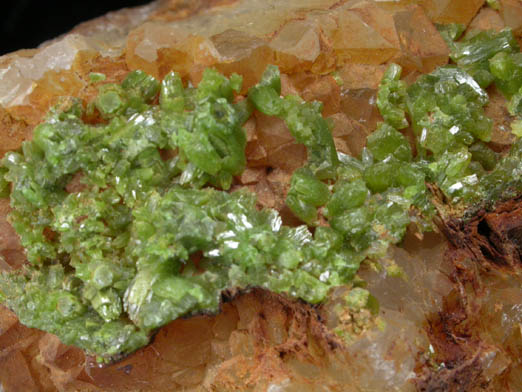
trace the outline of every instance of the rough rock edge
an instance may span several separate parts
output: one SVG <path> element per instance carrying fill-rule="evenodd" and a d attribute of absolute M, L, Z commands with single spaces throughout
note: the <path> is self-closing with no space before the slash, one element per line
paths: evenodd
<path fill-rule="evenodd" d="M 440 216 L 439 227 L 446 237 L 450 246 L 445 256 L 452 262 L 454 269 L 451 278 L 455 285 L 454 293 L 444 299 L 443 311 L 428 318 L 426 328 L 432 344 L 436 349 L 438 362 L 445 364 L 440 369 L 425 367 L 415 382 L 420 392 L 449 392 L 492 391 L 490 383 L 483 375 L 490 354 L 497 348 L 483 341 L 477 333 L 478 298 L 483 295 L 481 284 L 481 273 L 496 272 L 519 273 L 522 269 L 522 196 L 512 199 L 498 203 L 493 211 L 480 210 L 471 220 Z"/>
<path fill-rule="evenodd" d="M 487 270 L 500 268 L 510 271 L 522 267 L 522 196 L 498 203 L 494 211 L 488 212 L 483 208 L 468 221 L 453 217 L 446 218 L 442 217 L 441 229 L 450 243 L 457 249 L 466 250 L 471 258 Z"/>

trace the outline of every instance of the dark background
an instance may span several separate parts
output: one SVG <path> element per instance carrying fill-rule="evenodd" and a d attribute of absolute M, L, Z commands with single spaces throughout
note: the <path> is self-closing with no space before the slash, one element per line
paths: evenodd
<path fill-rule="evenodd" d="M 77 24 L 102 15 L 110 11 L 146 4 L 153 0 L 19 0 L 0 0 L 0 55 L 20 49 L 33 48 L 45 41 L 71 30 Z"/>

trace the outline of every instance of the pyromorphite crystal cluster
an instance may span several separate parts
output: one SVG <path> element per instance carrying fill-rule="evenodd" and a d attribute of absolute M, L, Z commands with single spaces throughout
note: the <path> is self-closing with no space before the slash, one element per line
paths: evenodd
<path fill-rule="evenodd" d="M 249 92 L 249 99 L 257 109 L 266 114 L 278 116 L 284 120 L 293 136 L 307 147 L 308 161 L 306 167 L 296 170 L 293 174 L 286 202 L 294 214 L 309 225 L 317 224 L 319 210 L 330 226 L 342 239 L 349 251 L 363 258 L 382 256 L 390 243 L 396 243 L 401 240 L 408 224 L 416 219 L 409 214 L 410 208 L 416 204 L 426 205 L 426 190 L 423 171 L 412 163 L 412 154 L 410 145 L 404 136 L 387 124 L 382 124 L 371 136 L 362 157 L 358 159 L 336 152 L 327 121 L 322 117 L 320 104 L 303 102 L 299 97 L 293 96 L 280 97 L 279 73 L 277 69 L 269 68 L 260 83 Z M 400 74 L 400 67 L 394 66 L 394 70 L 387 73 L 395 82 Z M 386 106 L 390 108 L 401 99 L 397 98 Z M 387 96 L 401 94 L 394 92 Z M 391 87 L 395 90 L 403 87 Z"/>
<path fill-rule="evenodd" d="M 331 287 L 351 283 L 363 259 L 383 256 L 390 244 L 400 242 L 409 224 L 414 223 L 422 230 L 429 229 L 435 210 L 427 183 L 442 190 L 450 204 L 468 207 L 478 201 L 490 202 L 520 194 L 522 145 L 519 139 L 503 157 L 488 147 L 492 124 L 483 111 L 489 97 L 481 86 L 493 81 L 510 101 L 510 111 L 520 115 L 522 72 L 518 49 L 509 31 L 471 36 L 451 45 L 458 66 L 443 67 L 407 86 L 401 79 L 401 67 L 392 64 L 381 82 L 377 103 L 385 121 L 370 135 L 361 156 L 356 158 L 337 152 L 320 104 L 293 95 L 282 97 L 279 69 L 268 67 L 259 83 L 250 89 L 247 98 L 238 97 L 242 77 L 233 74 L 229 79 L 212 69 L 206 70 L 198 87 L 186 87 L 175 73 L 168 74 L 161 83 L 140 71 L 131 72 L 121 85 L 104 84 L 86 114 L 99 113 L 105 122 L 93 126 L 81 120 L 85 114 L 80 102 L 69 104 L 67 110 L 52 110 L 46 121 L 35 129 L 33 141 L 25 142 L 20 150 L 6 154 L 0 168 L 0 195 L 10 195 L 12 210 L 10 220 L 26 250 L 29 263 L 23 270 L 0 275 L 0 299 L 16 312 L 24 324 L 57 334 L 63 341 L 105 358 L 126 354 L 146 344 L 152 331 L 180 316 L 201 312 L 217 312 L 222 290 L 257 286 L 316 304 L 325 299 Z M 293 173 L 286 202 L 293 213 L 307 225 L 286 227 L 275 210 L 256 208 L 256 196 L 244 190 L 228 192 L 235 178 L 246 167 L 244 124 L 254 109 L 281 118 L 297 141 L 307 147 L 308 163 Z M 415 138 L 415 155 L 407 138 L 400 132 L 411 124 Z M 458 36 L 449 30 L 448 41 Z"/>
<path fill-rule="evenodd" d="M 209 68 L 198 86 L 185 88 L 177 74 L 168 74 L 161 84 L 142 72 L 132 72 L 121 85 L 105 84 L 88 111 L 97 110 L 107 122 L 101 125 L 89 125 L 82 121 L 83 111 L 80 103 L 74 103 L 65 111 L 52 111 L 45 122 L 35 129 L 33 140 L 24 143 L 21 150 L 7 154 L 3 160 L 2 190 L 9 182 L 12 211 L 10 219 L 26 250 L 30 264 L 22 271 L 1 275 L 0 297 L 17 313 L 24 324 L 56 333 L 63 341 L 104 357 L 126 354 L 147 343 L 151 331 L 182 315 L 217 311 L 221 292 L 226 288 L 257 286 L 315 303 L 323 301 L 330 287 L 350 282 L 364 257 L 345 242 L 339 232 L 329 227 L 320 227 L 312 234 L 306 226 L 284 227 L 276 210 L 257 210 L 254 195 L 243 191 L 227 193 L 234 177 L 245 168 L 245 133 L 241 126 L 251 114 L 251 99 L 234 103 L 234 93 L 241 87 L 241 78 L 234 74 L 229 79 Z M 326 173 L 322 178 L 334 176 L 337 157 L 327 123 L 321 116 L 318 104 L 302 102 L 297 96 L 284 99 L 284 112 L 291 128 L 310 149 L 310 169 L 300 170 L 322 205 L 330 197 L 327 185 L 313 177 L 318 173 Z M 270 67 L 261 83 L 252 90 L 251 98 L 267 83 L 279 84 L 279 70 Z M 151 104 L 159 93 L 159 105 Z"/>
<path fill-rule="evenodd" d="M 452 51 L 451 56 L 460 68 L 445 67 L 422 77 L 408 89 L 407 103 L 421 147 L 433 153 L 433 157 L 426 153 L 426 158 L 431 174 L 431 181 L 435 183 L 453 203 L 468 206 L 475 204 L 481 207 L 490 207 L 500 199 L 513 197 L 522 191 L 521 166 L 520 162 L 522 150 L 520 140 L 516 141 L 507 155 L 501 156 L 488 147 L 486 143 L 490 141 L 491 129 L 491 120 L 486 117 L 482 108 L 488 101 L 487 93 L 482 89 L 493 83 L 504 95 L 508 101 L 507 106 L 512 115 L 522 115 L 516 109 L 522 85 L 522 62 L 520 56 L 520 49 L 510 29 L 499 32 L 471 32 L 460 41 L 450 45 Z M 518 131 L 516 119 L 512 124 L 512 130 L 515 135 Z"/>

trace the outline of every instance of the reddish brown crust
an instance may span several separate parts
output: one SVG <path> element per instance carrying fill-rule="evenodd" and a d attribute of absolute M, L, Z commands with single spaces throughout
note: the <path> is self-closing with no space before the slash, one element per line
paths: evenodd
<path fill-rule="evenodd" d="M 480 211 L 468 221 L 457 218 L 442 218 L 441 228 L 448 240 L 455 248 L 465 250 L 472 259 L 488 270 L 492 268 L 504 268 L 511 269 L 522 267 L 522 196 L 500 203 L 493 212 Z"/>
<path fill-rule="evenodd" d="M 484 330 L 488 321 L 481 320 L 487 310 L 484 299 L 490 289 L 486 281 L 496 274 L 518 274 L 522 267 L 522 197 L 499 203 L 492 212 L 481 211 L 468 221 L 455 218 L 441 218 L 440 227 L 451 245 L 445 256 L 452 262 L 454 269 L 451 276 L 456 288 L 445 298 L 442 311 L 428 317 L 426 329 L 435 353 L 435 362 L 443 366 L 436 369 L 428 366 L 417 380 L 418 391 L 429 392 L 443 392 L 496 391 L 499 385 L 503 384 L 508 376 L 509 370 L 495 380 L 495 387 L 484 373 L 488 366 L 488 355 L 505 350 L 509 352 L 506 343 L 486 341 Z"/>

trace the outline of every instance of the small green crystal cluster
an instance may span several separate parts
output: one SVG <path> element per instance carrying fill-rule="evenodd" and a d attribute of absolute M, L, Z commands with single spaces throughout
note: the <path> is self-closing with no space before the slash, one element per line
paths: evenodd
<path fill-rule="evenodd" d="M 293 174 L 286 202 L 292 212 L 304 222 L 312 226 L 317 225 L 319 212 L 328 222 L 330 227 L 340 235 L 345 245 L 351 252 L 367 257 L 378 257 L 384 254 L 389 244 L 400 242 L 408 224 L 417 218 L 410 216 L 409 211 L 413 205 L 422 205 L 428 211 L 426 187 L 422 170 L 413 163 L 411 147 L 405 137 L 388 124 L 382 124 L 371 136 L 360 160 L 336 151 L 327 121 L 321 115 L 321 106 L 318 102 L 308 103 L 295 96 L 280 97 L 280 85 L 270 81 L 280 79 L 276 68 L 269 68 L 258 85 L 254 87 L 249 97 L 255 108 L 266 114 L 277 116 L 284 120 L 295 139 L 307 146 L 308 162 L 306 166 L 297 170 Z"/>
<path fill-rule="evenodd" d="M 24 324 L 57 334 L 64 341 L 106 358 L 127 354 L 146 344 L 152 331 L 181 315 L 217 311 L 222 290 L 258 286 L 313 303 L 323 302 L 331 287 L 352 283 L 361 262 L 368 257 L 376 259 L 384 255 L 389 245 L 400 242 L 408 225 L 415 223 L 420 230 L 430 230 L 435 210 L 427 183 L 440 188 L 452 205 L 482 205 L 519 194 L 522 189 L 522 144 L 519 139 L 504 157 L 488 148 L 492 123 L 483 110 L 489 98 L 482 87 L 494 82 L 510 102 L 508 107 L 514 115 L 522 115 L 522 60 L 510 31 L 480 33 L 455 43 L 459 28 L 443 28 L 457 66 L 446 66 L 420 78 L 409 87 L 401 79 L 401 68 L 393 63 L 386 72 L 379 88 L 377 104 L 385 121 L 370 136 L 359 159 L 337 152 L 320 104 L 291 95 L 282 97 L 279 70 L 271 65 L 243 101 L 236 99 L 242 80 L 237 74 L 227 78 L 212 69 L 206 70 L 197 88 L 184 86 L 179 76 L 171 72 L 161 83 L 140 71 L 131 72 L 122 84 L 103 84 L 95 101 L 86 108 L 88 114 L 97 111 L 106 123 L 92 126 L 81 120 L 85 114 L 80 103 L 72 103 L 67 111 L 54 110 L 34 132 L 34 138 L 4 157 L 0 169 L 0 195 L 12 199 L 10 220 L 26 250 L 30 264 L 21 271 L 0 274 L 0 300 L 14 310 Z M 293 173 L 286 204 L 306 225 L 287 228 L 276 211 L 256 208 L 256 196 L 246 191 L 226 192 L 246 165 L 244 124 L 254 109 L 283 120 L 296 140 L 307 147 L 308 163 Z M 399 131 L 411 126 L 415 140 L 413 144 Z"/>
<path fill-rule="evenodd" d="M 508 101 L 508 109 L 513 116 L 522 115 L 515 107 L 522 96 L 522 60 L 519 46 L 510 29 L 497 32 L 492 31 L 470 32 L 461 41 L 450 43 L 451 52 L 450 56 L 459 67 L 443 67 L 429 75 L 423 75 L 418 81 L 408 88 L 406 100 L 414 129 L 418 137 L 418 152 L 427 159 L 432 181 L 439 187 L 453 204 L 462 204 L 467 207 L 475 204 L 475 208 L 490 207 L 498 200 L 516 196 L 522 189 L 520 160 L 522 152 L 520 140 L 516 141 L 507 155 L 501 156 L 486 145 L 491 139 L 492 121 L 484 115 L 483 107 L 488 103 L 488 96 L 484 88 L 493 85 L 502 92 Z M 512 132 L 518 137 L 520 120 L 512 121 Z"/>

